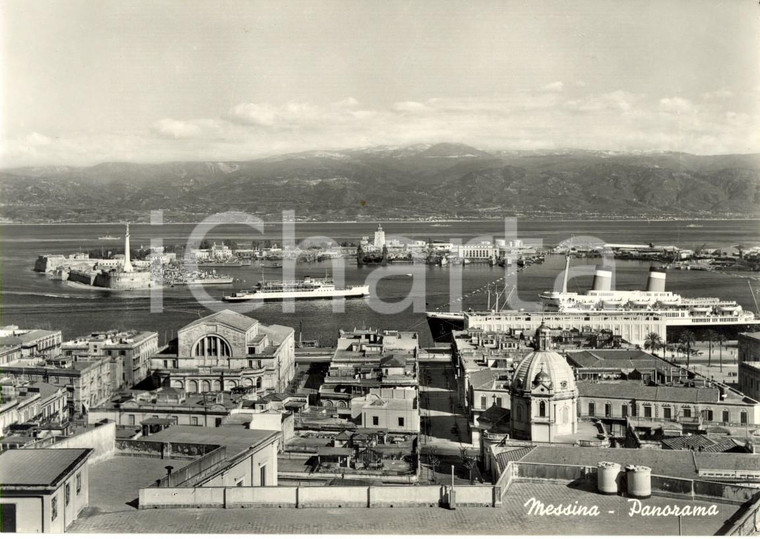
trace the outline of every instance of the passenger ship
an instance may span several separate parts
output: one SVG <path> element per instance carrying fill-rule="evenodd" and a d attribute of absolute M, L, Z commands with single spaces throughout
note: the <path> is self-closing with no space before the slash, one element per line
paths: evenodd
<path fill-rule="evenodd" d="M 552 328 L 573 329 L 609 330 L 631 343 L 642 345 L 648 333 L 654 332 L 671 341 L 677 339 L 680 332 L 689 329 L 698 333 L 711 328 L 729 338 L 735 338 L 738 332 L 760 328 L 760 322 L 751 311 L 746 311 L 737 302 L 722 300 L 715 297 L 687 298 L 665 290 L 666 272 L 662 269 L 651 267 L 646 290 L 621 291 L 611 289 L 612 270 L 602 267 L 597 268 L 591 289 L 585 295 L 567 291 L 568 268 L 566 266 L 563 290 L 545 292 L 539 295 L 544 308 L 542 312 L 503 311 L 487 312 L 426 312 L 433 339 L 440 341 L 450 340 L 452 331 L 474 326 L 489 331 L 519 331 L 532 332 L 543 322 Z"/>
<path fill-rule="evenodd" d="M 330 279 L 319 280 L 306 277 L 302 280 L 289 282 L 281 281 L 259 281 L 255 290 L 242 290 L 231 295 L 225 296 L 221 299 L 227 302 L 235 302 L 298 299 L 325 299 L 341 297 L 346 298 L 355 298 L 369 296 L 369 286 L 354 286 L 346 288 L 336 288 L 334 282 Z"/>

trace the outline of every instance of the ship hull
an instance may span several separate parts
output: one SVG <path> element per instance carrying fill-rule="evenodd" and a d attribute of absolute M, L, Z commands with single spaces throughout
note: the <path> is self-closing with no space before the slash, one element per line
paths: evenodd
<path fill-rule="evenodd" d="M 463 313 L 426 313 L 428 325 L 432 336 L 435 342 L 452 342 L 453 338 L 452 332 L 464 330 L 465 326 L 465 319 Z"/>

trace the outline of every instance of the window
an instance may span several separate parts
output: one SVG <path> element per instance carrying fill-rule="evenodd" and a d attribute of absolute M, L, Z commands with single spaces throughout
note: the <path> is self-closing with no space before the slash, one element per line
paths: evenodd
<path fill-rule="evenodd" d="M 652 416 L 652 406 L 650 405 L 645 405 L 644 408 L 644 417 L 647 418 L 651 418 Z"/>
<path fill-rule="evenodd" d="M 404 427 L 405 425 L 405 418 L 403 417 L 399 417 L 398 420 L 398 426 L 400 427 Z"/>
<path fill-rule="evenodd" d="M 128 424 L 131 425 L 135 425 L 135 415 L 131 414 L 128 417 Z"/>
<path fill-rule="evenodd" d="M 672 419 L 672 409 L 669 407 L 664 407 L 663 410 L 663 415 L 664 419 Z"/>
<path fill-rule="evenodd" d="M 481 396 L 480 402 L 480 406 L 482 409 L 486 409 L 487 407 L 487 397 L 485 396 Z"/>
<path fill-rule="evenodd" d="M 222 418 L 215 418 L 215 425 L 216 427 L 220 427 L 222 423 Z"/>
<path fill-rule="evenodd" d="M 542 401 L 539 404 L 539 416 L 542 417 L 546 417 L 546 403 Z"/>
<path fill-rule="evenodd" d="M 193 426 L 198 426 L 198 417 L 192 415 L 190 424 Z"/>
<path fill-rule="evenodd" d="M 682 416 L 685 418 L 691 418 L 691 409 L 687 407 L 688 408 L 684 408 L 683 411 Z"/>
<path fill-rule="evenodd" d="M 605 416 L 607 417 L 611 417 L 612 415 L 612 406 L 610 403 L 606 403 L 605 406 Z"/>
<path fill-rule="evenodd" d="M 630 412 L 632 417 L 636 417 L 637 415 L 637 406 L 636 404 L 632 404 L 631 407 L 631 412 Z"/>
<path fill-rule="evenodd" d="M 51 521 L 53 521 L 57 518 L 58 514 L 58 497 L 54 495 L 51 499 Z"/>
<path fill-rule="evenodd" d="M 703 411 L 703 419 L 706 421 L 713 421 L 713 411 L 710 409 L 706 409 L 704 410 Z"/>
<path fill-rule="evenodd" d="M 82 484 L 81 472 L 80 472 L 76 474 L 75 481 L 76 493 L 78 494 L 81 492 Z"/>
<path fill-rule="evenodd" d="M 623 417 L 627 417 L 628 415 L 628 406 L 627 404 L 623 404 L 621 407 L 621 414 Z"/>
<path fill-rule="evenodd" d="M 724 410 L 722 413 L 722 421 L 725 423 L 730 423 L 730 414 L 728 410 Z"/>
<path fill-rule="evenodd" d="M 588 405 L 588 415 L 590 416 L 594 416 L 595 414 L 595 403 L 593 402 L 589 402 Z"/>
<path fill-rule="evenodd" d="M 64 486 L 64 503 L 66 507 L 70 504 L 71 494 L 71 485 L 72 484 L 68 483 Z"/>
<path fill-rule="evenodd" d="M 266 465 L 262 465 L 260 468 L 260 486 L 266 486 L 267 482 L 266 469 Z"/>
<path fill-rule="evenodd" d="M 379 417 L 377 416 L 373 416 L 372 421 L 373 426 L 378 426 L 379 424 Z"/>
<path fill-rule="evenodd" d="M 742 411 L 740 414 L 740 422 L 742 425 L 746 425 L 748 422 L 748 416 L 746 411 Z"/>
<path fill-rule="evenodd" d="M 496 400 L 496 404 L 498 407 L 502 407 L 502 399 L 501 397 L 497 397 Z"/>

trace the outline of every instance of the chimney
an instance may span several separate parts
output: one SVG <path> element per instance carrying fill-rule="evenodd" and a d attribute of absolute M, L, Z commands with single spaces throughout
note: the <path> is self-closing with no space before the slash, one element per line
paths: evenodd
<path fill-rule="evenodd" d="M 592 286 L 592 290 L 597 291 L 610 291 L 611 289 L 612 272 L 610 268 L 602 266 L 598 266 L 596 270 L 594 277 Z"/>
<path fill-rule="evenodd" d="M 666 273 L 663 269 L 652 266 L 649 271 L 646 290 L 652 292 L 665 292 Z"/>

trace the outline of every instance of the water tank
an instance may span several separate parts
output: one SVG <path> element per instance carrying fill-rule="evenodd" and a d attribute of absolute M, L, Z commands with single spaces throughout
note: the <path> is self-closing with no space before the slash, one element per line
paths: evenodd
<path fill-rule="evenodd" d="M 607 495 L 615 495 L 618 491 L 618 487 L 617 480 L 621 470 L 621 465 L 617 463 L 607 462 L 599 462 L 597 468 L 597 486 L 600 493 Z"/>
<path fill-rule="evenodd" d="M 644 466 L 638 466 L 630 465 L 626 467 L 627 479 L 627 489 L 629 497 L 642 499 L 651 497 L 651 468 Z"/>

